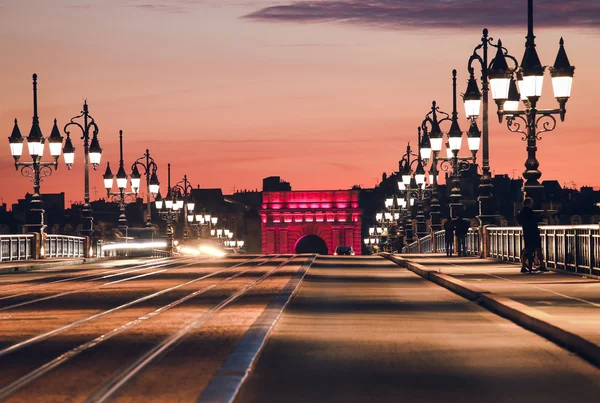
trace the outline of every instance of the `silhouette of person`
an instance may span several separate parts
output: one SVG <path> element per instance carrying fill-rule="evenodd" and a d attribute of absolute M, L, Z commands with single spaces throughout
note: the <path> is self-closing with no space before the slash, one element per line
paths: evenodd
<path fill-rule="evenodd" d="M 445 245 L 446 255 L 450 257 L 453 255 L 454 237 L 454 224 L 451 219 L 448 219 L 444 224 L 443 228 L 445 232 Z"/>
<path fill-rule="evenodd" d="M 539 271 L 548 271 L 545 267 L 541 244 L 541 238 L 538 226 L 539 220 L 532 208 L 533 206 L 533 200 L 530 198 L 525 198 L 523 202 L 523 206 L 517 217 L 517 222 L 521 225 L 523 234 L 524 248 L 521 252 L 521 263 L 522 261 L 521 273 L 533 271 L 533 262 L 536 254 L 540 263 L 538 269 Z"/>
<path fill-rule="evenodd" d="M 459 213 L 456 219 L 455 228 L 455 232 L 457 240 L 457 256 L 466 256 L 466 236 L 469 228 L 469 224 L 466 220 L 465 221 Z"/>

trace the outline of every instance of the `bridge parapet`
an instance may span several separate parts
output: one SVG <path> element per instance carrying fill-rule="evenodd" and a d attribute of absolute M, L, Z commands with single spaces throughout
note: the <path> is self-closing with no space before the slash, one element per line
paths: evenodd
<path fill-rule="evenodd" d="M 547 266 L 559 270 L 581 274 L 600 276 L 600 225 L 583 225 L 563 226 L 539 225 L 542 242 L 542 248 Z M 520 262 L 523 246 L 522 231 L 521 227 L 498 227 L 486 226 L 481 233 L 479 228 L 475 227 L 470 228 L 467 235 L 466 244 L 468 254 L 505 261 Z M 438 231 L 430 235 L 426 236 L 403 248 L 403 253 L 439 253 L 444 252 L 444 231 Z M 430 242 L 433 235 L 435 242 Z"/>
<path fill-rule="evenodd" d="M 554 226 L 543 225 L 539 226 L 542 241 L 542 248 L 545 260 L 548 267 L 575 273 L 600 276 L 600 227 L 595 225 Z M 523 247 L 522 232 L 521 227 L 488 227 L 490 252 L 489 257 L 499 260 L 520 262 L 520 255 Z"/>
<path fill-rule="evenodd" d="M 22 235 L 0 235 L 0 261 L 7 261 L 26 260 L 35 258 L 36 242 L 36 234 L 26 234 Z"/>
<path fill-rule="evenodd" d="M 31 233 L 29 234 L 20 234 L 0 235 L 0 261 L 13 261 L 32 260 L 48 258 L 85 258 L 95 256 L 102 256 L 101 249 L 102 241 L 98 241 L 92 245 L 88 237 L 48 234 Z"/>

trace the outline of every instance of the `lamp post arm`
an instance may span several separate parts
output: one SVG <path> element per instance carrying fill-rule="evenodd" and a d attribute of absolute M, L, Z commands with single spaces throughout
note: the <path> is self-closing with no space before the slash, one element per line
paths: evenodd
<path fill-rule="evenodd" d="M 69 135 L 72 133 L 69 131 L 69 127 L 73 125 L 73 126 L 77 126 L 81 131 L 83 135 L 85 132 L 85 130 L 83 126 L 77 122 L 74 121 L 74 119 L 76 119 L 84 115 L 81 115 L 77 117 L 71 119 L 71 121 L 64 126 L 63 130 L 65 133 L 65 134 Z"/>
<path fill-rule="evenodd" d="M 98 126 L 97 125 L 92 117 L 88 115 L 89 116 L 91 120 L 87 126 L 86 127 L 86 132 L 89 137 L 89 132 L 92 127 L 94 129 L 92 135 L 96 136 L 98 134 L 99 130 Z"/>
<path fill-rule="evenodd" d="M 535 121 L 535 129 L 536 129 L 535 135 L 537 140 L 541 140 L 541 134 L 546 132 L 550 132 L 555 129 L 557 124 L 556 120 L 552 114 L 542 113 Z M 541 130 L 537 130 L 537 129 L 541 126 Z"/>
<path fill-rule="evenodd" d="M 512 116 L 507 119 L 507 127 L 510 132 L 522 134 L 522 139 L 523 141 L 527 139 L 528 135 L 527 130 L 528 125 L 528 121 L 524 114 L 520 114 L 518 115 Z"/>
<path fill-rule="evenodd" d="M 20 161 L 14 164 L 17 166 L 23 167 L 30 166 L 34 166 L 36 165 L 40 167 L 55 167 L 56 164 L 53 162 L 41 162 L 43 161 L 35 162 L 22 162 Z"/>

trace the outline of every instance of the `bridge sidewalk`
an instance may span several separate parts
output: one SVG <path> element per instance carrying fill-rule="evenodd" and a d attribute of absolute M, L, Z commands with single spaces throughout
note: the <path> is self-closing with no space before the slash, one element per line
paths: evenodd
<path fill-rule="evenodd" d="M 600 364 L 600 280 L 583 276 L 575 276 L 554 271 L 548 273 L 520 274 L 520 264 L 467 257 L 457 257 L 449 258 L 441 254 L 411 255 L 405 254 L 389 257 L 421 275 L 462 295 L 479 302 L 490 309 L 548 338 L 565 345 L 596 364 Z"/>

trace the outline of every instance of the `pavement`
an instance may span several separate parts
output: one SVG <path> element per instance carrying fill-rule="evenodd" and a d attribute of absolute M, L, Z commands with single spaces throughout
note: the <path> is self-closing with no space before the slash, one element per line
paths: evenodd
<path fill-rule="evenodd" d="M 295 297 L 275 326 L 261 355 L 242 387 L 235 402 L 287 402 L 478 402 L 597 402 L 600 390 L 599 370 L 588 362 L 551 342 L 416 274 L 378 256 L 363 257 L 319 257 L 309 271 Z"/>
<path fill-rule="evenodd" d="M 486 307 L 491 310 L 577 353 L 597 366 L 600 366 L 600 280 L 594 277 L 581 276 L 569 274 L 556 270 L 545 273 L 524 274 L 520 273 L 520 264 L 470 257 L 447 257 L 441 254 L 387 255 L 388 258 L 424 277 Z"/>

